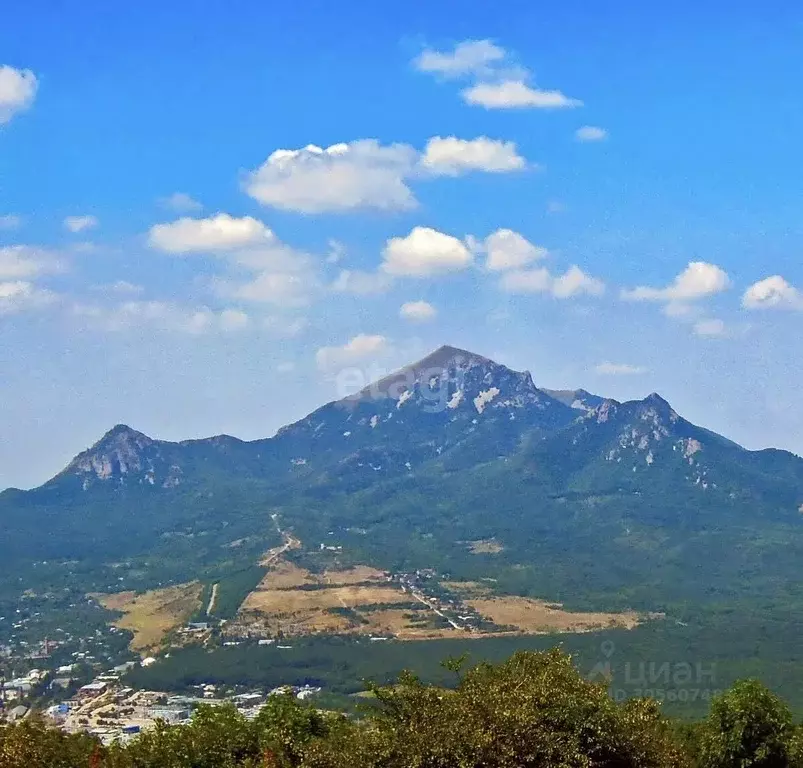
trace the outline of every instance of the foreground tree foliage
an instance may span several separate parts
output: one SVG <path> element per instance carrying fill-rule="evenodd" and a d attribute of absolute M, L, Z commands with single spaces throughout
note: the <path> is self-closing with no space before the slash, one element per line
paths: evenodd
<path fill-rule="evenodd" d="M 708 719 L 701 729 L 699 757 L 701 764 L 715 768 L 729 768 L 734 765 L 743 768 L 778 768 L 799 762 L 799 739 L 795 737 L 790 710 L 786 704 L 756 680 L 739 681 L 729 690 L 713 701 Z"/>
<path fill-rule="evenodd" d="M 288 696 L 272 697 L 256 719 L 248 721 L 232 706 L 199 708 L 189 725 L 172 727 L 161 724 L 124 746 L 102 747 L 88 735 L 66 735 L 34 720 L 0 729 L 0 768 L 554 768 L 704 768 L 799 768 L 802 740 L 786 705 L 757 682 L 740 682 L 713 703 L 708 719 L 701 724 L 677 726 L 662 717 L 657 703 L 647 700 L 613 701 L 603 686 L 583 680 L 567 655 L 557 650 L 542 653 L 520 652 L 501 665 L 481 664 L 463 674 L 461 661 L 448 664 L 461 678 L 453 691 L 429 685 L 405 674 L 394 687 L 374 688 L 375 705 L 358 720 L 321 712 Z"/>

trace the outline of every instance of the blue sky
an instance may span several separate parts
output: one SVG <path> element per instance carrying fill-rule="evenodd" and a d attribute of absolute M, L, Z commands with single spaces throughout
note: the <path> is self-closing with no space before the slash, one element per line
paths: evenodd
<path fill-rule="evenodd" d="M 71 6 L 39 1 L 2 10 L 0 29 L 0 396 L 0 487 L 38 485 L 118 421 L 159 437 L 177 439 L 227 432 L 246 438 L 261 437 L 342 393 L 345 385 L 410 361 L 442 343 L 460 345 L 531 373 L 541 386 L 578 386 L 623 399 L 660 391 L 683 415 L 754 448 L 774 445 L 803 453 L 803 412 L 799 405 L 803 319 L 803 103 L 798 82 L 803 66 L 803 10 L 796 4 L 676 3 L 662 11 L 643 3 L 615 2 L 596 10 L 581 2 L 348 3 L 142 2 L 112 11 L 94 0 Z"/>

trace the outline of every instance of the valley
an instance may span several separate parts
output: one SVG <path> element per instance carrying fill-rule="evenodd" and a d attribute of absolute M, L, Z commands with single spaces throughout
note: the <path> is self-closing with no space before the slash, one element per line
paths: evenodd
<path fill-rule="evenodd" d="M 416 647 L 469 648 L 483 655 L 492 647 L 512 648 L 550 638 L 571 642 L 622 633 L 629 638 L 633 661 L 659 658 L 691 631 L 705 660 L 713 647 L 730 649 L 733 633 L 761 638 L 803 607 L 798 576 L 802 547 L 803 460 L 784 451 L 750 451 L 688 422 L 657 394 L 623 403 L 594 394 L 540 389 L 530 376 L 464 350 L 444 347 L 354 396 L 327 404 L 269 438 L 248 442 L 225 436 L 174 443 L 156 440 L 120 424 L 39 489 L 0 493 L 0 553 L 8 566 L 0 577 L 0 617 L 25 607 L 25 624 L 0 622 L 0 647 L 18 664 L 58 628 L 71 638 L 53 658 L 84 652 L 83 626 L 100 632 L 116 660 L 157 653 L 153 674 L 170 676 L 180 688 L 196 654 L 248 654 L 283 648 L 317 648 L 326 656 L 342 641 L 357 655 L 366 647 L 411 647 L 398 653 L 410 662 Z M 772 643 L 765 661 L 774 673 L 788 674 L 786 646 Z M 291 679 L 302 684 L 314 672 L 304 661 Z M 748 664 L 734 649 L 733 664 Z"/>

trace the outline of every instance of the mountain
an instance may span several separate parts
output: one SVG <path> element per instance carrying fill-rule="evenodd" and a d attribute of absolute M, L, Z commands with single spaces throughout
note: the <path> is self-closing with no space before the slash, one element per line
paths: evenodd
<path fill-rule="evenodd" d="M 803 553 L 803 460 L 783 451 L 749 451 L 684 419 L 658 394 L 624 404 L 580 390 L 558 391 L 539 388 L 530 376 L 463 349 L 444 347 L 352 396 L 327 404 L 268 439 L 246 442 L 227 436 L 173 443 L 152 438 L 119 424 L 39 489 L 0 493 L 0 551 L 8 576 L 0 579 L 0 599 L 24 584 L 68 584 L 77 590 L 143 588 L 172 581 L 211 580 L 253 565 L 278 539 L 276 519 L 314 549 L 320 541 L 337 541 L 342 564 L 365 562 L 386 568 L 434 568 L 466 579 L 493 578 L 499 590 L 597 606 L 661 607 L 746 600 L 797 601 L 798 564 Z M 498 544 L 495 554 L 474 555 L 466 542 L 493 538 Z"/>
<path fill-rule="evenodd" d="M 584 389 L 570 390 L 555 390 L 545 389 L 544 392 L 553 398 L 572 408 L 582 411 L 588 411 L 597 407 L 603 403 L 606 398 L 590 393 Z"/>

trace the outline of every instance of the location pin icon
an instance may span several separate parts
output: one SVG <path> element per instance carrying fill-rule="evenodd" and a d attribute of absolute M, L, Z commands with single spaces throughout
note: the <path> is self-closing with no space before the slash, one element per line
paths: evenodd
<path fill-rule="evenodd" d="M 601 642 L 600 649 L 605 658 L 609 658 L 613 655 L 615 648 L 614 642 L 608 640 Z"/>

